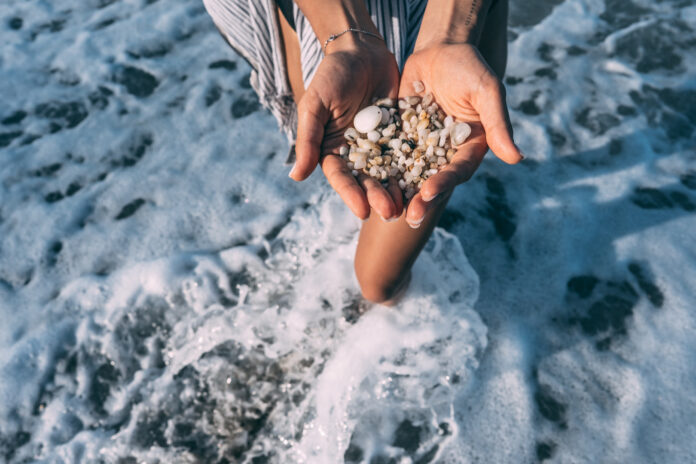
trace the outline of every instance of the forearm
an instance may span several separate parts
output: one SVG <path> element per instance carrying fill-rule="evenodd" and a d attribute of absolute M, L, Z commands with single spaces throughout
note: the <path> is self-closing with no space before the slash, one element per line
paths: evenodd
<path fill-rule="evenodd" d="M 429 0 L 423 18 L 419 34 L 415 46 L 416 51 L 435 44 L 452 43 L 465 43 L 477 45 L 481 36 L 490 7 L 497 0 Z"/>
<path fill-rule="evenodd" d="M 364 0 L 294 0 L 310 23 L 322 47 L 331 34 L 337 34 L 351 28 L 355 28 L 376 34 L 380 34 L 371 19 Z M 359 43 L 371 43 L 377 41 L 375 37 L 365 34 L 349 33 L 332 42 L 327 51 L 337 51 L 348 46 L 353 46 Z"/>

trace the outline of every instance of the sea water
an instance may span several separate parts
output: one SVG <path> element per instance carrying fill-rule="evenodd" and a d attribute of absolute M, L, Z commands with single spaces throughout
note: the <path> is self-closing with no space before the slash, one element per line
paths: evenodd
<path fill-rule="evenodd" d="M 287 179 L 287 143 L 249 86 L 249 66 L 223 43 L 200 2 L 179 0 L 35 0 L 0 4 L 0 343 L 0 462 L 89 463 L 351 463 L 690 462 L 696 460 L 695 290 L 696 280 L 696 72 L 694 62 L 696 8 L 688 2 L 569 0 L 511 4 L 506 84 L 515 137 L 528 159 L 512 168 L 489 156 L 471 181 L 456 190 L 435 233 L 415 265 L 411 287 L 400 304 L 390 309 L 362 302 L 351 264 L 360 225 L 317 172 L 301 185 Z"/>

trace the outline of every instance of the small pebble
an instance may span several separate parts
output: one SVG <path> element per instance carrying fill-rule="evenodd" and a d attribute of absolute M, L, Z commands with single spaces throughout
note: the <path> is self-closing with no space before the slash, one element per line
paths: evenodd
<path fill-rule="evenodd" d="M 354 118 L 352 127 L 346 130 L 344 136 L 348 145 L 340 148 L 339 153 L 347 162 L 354 177 L 364 173 L 384 183 L 388 181 L 390 177 L 395 179 L 407 200 L 411 198 L 418 192 L 424 181 L 435 174 L 454 159 L 455 147 L 462 145 L 471 134 L 471 127 L 466 123 L 457 121 L 450 115 L 446 115 L 434 99 L 430 92 L 422 97 L 415 95 L 396 100 L 389 98 L 377 99 L 374 104 L 359 111 Z M 412 84 L 415 94 L 422 94 L 425 90 L 423 83 L 415 80 Z"/>

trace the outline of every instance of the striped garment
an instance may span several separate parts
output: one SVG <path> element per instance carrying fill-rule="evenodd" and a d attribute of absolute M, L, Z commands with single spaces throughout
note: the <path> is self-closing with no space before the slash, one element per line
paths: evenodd
<path fill-rule="evenodd" d="M 291 146 L 295 140 L 297 124 L 297 112 L 284 63 L 280 28 L 277 15 L 277 3 L 273 0 L 203 0 L 204 5 L 218 29 L 234 50 L 248 61 L 252 68 L 251 83 L 263 106 L 270 110 L 287 136 Z M 389 49 L 395 56 L 400 68 L 412 51 L 416 39 L 427 0 L 365 0 L 373 21 L 384 38 Z M 323 56 L 323 50 L 309 22 L 293 1 L 292 14 L 300 45 L 302 71 L 305 87 L 309 85 Z"/>

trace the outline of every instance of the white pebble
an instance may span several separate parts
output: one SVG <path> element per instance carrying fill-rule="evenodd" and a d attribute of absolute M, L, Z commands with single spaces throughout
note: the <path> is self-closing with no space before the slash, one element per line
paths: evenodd
<path fill-rule="evenodd" d="M 388 122 L 390 118 L 390 115 L 389 110 L 383 107 L 380 107 L 381 113 L 381 119 L 380 124 L 385 126 Z"/>
<path fill-rule="evenodd" d="M 359 136 L 358 131 L 357 133 L 356 129 L 351 127 L 352 128 L 349 128 L 345 131 L 344 136 L 347 140 L 351 141 L 355 141 Z"/>
<path fill-rule="evenodd" d="M 471 133 L 471 127 L 466 123 L 462 122 L 458 122 L 452 126 L 451 131 L 451 141 L 453 146 L 458 146 L 464 143 Z"/>
<path fill-rule="evenodd" d="M 378 131 L 374 130 L 367 133 L 367 139 L 372 142 L 377 143 L 377 142 L 380 138 L 380 134 Z"/>
<path fill-rule="evenodd" d="M 448 116 L 445 117 L 444 121 L 444 125 L 447 129 L 448 128 L 454 123 L 454 121 L 453 117 L 448 115 Z"/>
<path fill-rule="evenodd" d="M 343 145 L 339 148 L 339 154 L 342 156 L 344 156 L 348 154 L 349 152 L 349 150 L 347 146 Z"/>
<path fill-rule="evenodd" d="M 380 123 L 382 119 L 382 110 L 379 106 L 369 106 L 359 111 L 354 117 L 353 124 L 356 130 L 362 133 L 366 133 L 375 129 Z"/>
<path fill-rule="evenodd" d="M 412 85 L 415 92 L 415 93 L 419 94 L 423 92 L 425 89 L 423 83 L 420 81 L 414 81 Z"/>

